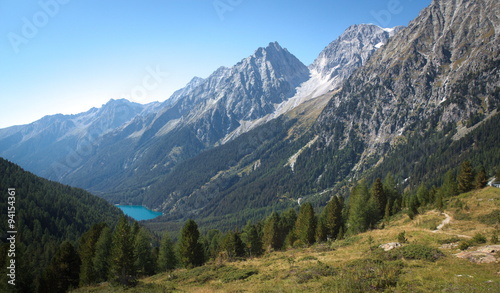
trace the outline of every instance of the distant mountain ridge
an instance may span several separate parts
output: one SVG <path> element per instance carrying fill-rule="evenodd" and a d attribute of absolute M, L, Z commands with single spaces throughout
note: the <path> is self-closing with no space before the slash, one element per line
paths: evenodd
<path fill-rule="evenodd" d="M 373 25 L 351 26 L 337 41 L 332 42 L 309 69 L 294 56 L 276 42 L 258 49 L 250 56 L 230 68 L 221 67 L 206 79 L 196 77 L 161 104 L 157 103 L 147 107 L 121 101 L 108 103 L 101 109 L 93 109 L 74 118 L 64 116 L 46 117 L 52 121 L 40 120 L 30 125 L 41 125 L 41 133 L 47 146 L 41 150 L 39 145 L 30 143 L 31 149 L 21 156 L 16 149 L 27 147 L 25 139 L 12 144 L 12 140 L 21 133 L 29 133 L 32 126 L 24 126 L 14 129 L 0 131 L 0 143 L 6 146 L 0 154 L 15 161 L 19 160 L 27 169 L 48 178 L 100 192 L 108 191 L 113 189 L 144 188 L 153 178 L 169 172 L 177 163 L 195 155 L 203 150 L 228 141 L 262 123 L 280 115 L 336 86 L 339 81 L 365 62 L 368 57 L 390 37 L 390 32 Z M 96 119 L 100 114 L 102 121 L 78 123 L 74 120 Z M 120 111 L 125 112 L 113 124 L 109 120 Z M 59 135 L 47 136 L 53 127 L 59 129 Z M 332 61 L 337 65 L 336 69 L 342 76 L 331 71 Z M 248 127 L 248 121 L 258 121 L 254 126 Z M 321 75 L 322 81 L 316 78 Z"/>

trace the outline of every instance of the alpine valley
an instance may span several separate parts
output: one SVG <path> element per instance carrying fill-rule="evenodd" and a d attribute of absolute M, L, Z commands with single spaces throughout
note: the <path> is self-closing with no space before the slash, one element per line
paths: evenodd
<path fill-rule="evenodd" d="M 436 0 L 406 27 L 384 28 L 370 24 L 353 25 L 323 50 L 312 64 L 307 66 L 275 41 L 229 68 L 221 67 L 205 79 L 196 77 L 164 102 L 143 105 L 124 100 L 112 100 L 100 108 L 76 115 L 47 116 L 28 125 L 15 126 L 0 130 L 0 156 L 42 177 L 87 190 L 115 204 L 143 205 L 151 209 L 163 212 L 163 216 L 145 224 L 156 230 L 176 230 L 187 218 L 195 219 L 205 231 L 211 228 L 226 230 L 242 227 L 247 221 L 261 219 L 275 211 L 297 206 L 297 202 L 306 200 L 323 207 L 333 194 L 347 195 L 353 184 L 363 178 L 369 182 L 391 172 L 401 190 L 415 190 L 423 181 L 430 186 L 442 184 L 445 171 L 456 170 L 462 161 L 469 160 L 476 166 L 482 165 L 491 176 L 500 166 L 499 106 L 500 30 L 500 7 L 495 0 Z"/>

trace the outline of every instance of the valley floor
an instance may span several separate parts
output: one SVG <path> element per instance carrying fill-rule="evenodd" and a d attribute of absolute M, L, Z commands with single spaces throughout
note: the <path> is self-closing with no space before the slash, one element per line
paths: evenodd
<path fill-rule="evenodd" d="M 377 229 L 338 241 L 267 254 L 263 257 L 236 261 L 217 261 L 190 270 L 182 269 L 141 279 L 137 287 L 126 289 L 111 286 L 105 283 L 95 287 L 80 288 L 74 292 L 295 292 L 499 292 L 500 284 L 500 245 L 491 242 L 499 232 L 500 198 L 500 189 L 489 187 L 484 189 L 460 195 L 448 201 L 445 213 L 432 210 L 424 212 L 411 220 L 405 215 L 399 214 L 392 218 L 383 229 Z M 407 238 L 400 248 L 385 252 L 377 246 L 387 243 L 400 241 Z M 489 247 L 488 253 L 475 253 L 479 248 Z M 468 258 L 458 258 L 464 252 L 470 252 Z M 487 242 L 473 240 L 479 239 L 478 235 L 483 235 Z"/>

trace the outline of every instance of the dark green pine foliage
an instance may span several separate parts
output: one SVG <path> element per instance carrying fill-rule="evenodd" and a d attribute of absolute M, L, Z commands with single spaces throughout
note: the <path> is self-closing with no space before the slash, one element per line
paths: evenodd
<path fill-rule="evenodd" d="M 464 161 L 461 165 L 460 171 L 458 175 L 458 190 L 460 193 L 464 193 L 472 190 L 473 189 L 474 177 L 473 170 L 470 162 L 468 161 Z"/>
<path fill-rule="evenodd" d="M 316 236 L 316 242 L 323 242 L 327 240 L 326 222 L 325 219 L 324 215 L 322 214 L 317 218 L 316 225 L 316 233 L 315 238 Z"/>
<path fill-rule="evenodd" d="M 102 229 L 98 240 L 95 245 L 95 252 L 93 260 L 92 260 L 95 277 L 94 282 L 98 283 L 106 281 L 109 274 L 110 261 L 110 257 L 112 241 L 112 230 L 107 226 Z"/>
<path fill-rule="evenodd" d="M 430 196 L 429 191 L 427 187 L 424 183 L 422 183 L 417 190 L 416 197 L 417 195 L 418 205 L 420 206 L 424 206 L 430 202 Z"/>
<path fill-rule="evenodd" d="M 343 224 L 342 216 L 343 206 L 343 199 L 337 196 L 333 196 L 327 204 L 323 211 L 323 217 L 325 222 L 325 226 L 326 234 L 327 239 L 333 240 L 337 238 L 339 231 Z"/>
<path fill-rule="evenodd" d="M 241 241 L 240 233 L 239 233 L 235 231 L 229 231 L 225 236 L 222 242 L 222 250 L 226 252 L 228 257 L 232 259 L 236 257 L 243 257 L 245 254 L 245 246 L 242 240 Z"/>
<path fill-rule="evenodd" d="M 146 276 L 154 274 L 155 267 L 155 263 L 152 256 L 152 246 L 151 239 L 149 235 L 144 228 L 138 228 L 138 229 L 135 235 L 134 246 L 134 266 L 137 272 L 137 276 Z"/>
<path fill-rule="evenodd" d="M 372 187 L 371 191 L 371 195 L 375 201 L 376 207 L 377 212 L 375 216 L 377 220 L 381 218 L 384 213 L 387 202 L 387 198 L 385 193 L 384 190 L 382 182 L 380 178 L 377 178 L 373 184 Z"/>
<path fill-rule="evenodd" d="M 200 235 L 197 224 L 194 220 L 191 219 L 186 222 L 181 232 L 181 236 L 179 244 L 179 255 L 181 264 L 185 267 L 194 267 L 202 265 L 205 262 L 204 251 L 200 241 Z"/>
<path fill-rule="evenodd" d="M 352 235 L 361 233 L 365 231 L 369 228 L 370 224 L 370 217 L 371 211 L 370 202 L 370 196 L 366 185 L 362 182 L 353 188 L 349 200 L 349 213 L 347 223 L 348 229 L 348 233 Z"/>
<path fill-rule="evenodd" d="M 297 219 L 295 226 L 295 234 L 298 240 L 302 244 L 306 245 L 310 245 L 315 242 L 316 226 L 316 219 L 313 207 L 311 203 L 307 202 L 301 206 Z"/>
<path fill-rule="evenodd" d="M 458 185 L 453 171 L 449 170 L 445 175 L 443 184 L 441 188 L 442 188 L 442 195 L 445 197 L 450 197 L 455 196 L 459 194 Z"/>
<path fill-rule="evenodd" d="M 482 165 L 479 169 L 479 171 L 476 176 L 475 180 L 475 184 L 474 184 L 476 189 L 481 189 L 485 187 L 486 187 L 488 179 L 487 180 L 487 175 L 484 167 Z"/>
<path fill-rule="evenodd" d="M 102 230 L 106 227 L 106 223 L 99 223 L 92 226 L 88 231 L 84 233 L 80 239 L 80 243 L 78 251 L 82 262 L 80 272 L 80 285 L 83 286 L 96 283 L 98 276 L 95 270 L 93 262 L 94 260 L 96 249 L 96 244 L 101 234 Z"/>
<path fill-rule="evenodd" d="M 47 269 L 45 273 L 39 289 L 40 292 L 66 292 L 70 289 L 74 288 L 78 288 L 79 282 L 79 277 L 81 261 L 77 252 L 71 243 L 66 241 L 61 244 L 59 249 L 54 256 L 50 265 Z"/>
<path fill-rule="evenodd" d="M 246 226 L 243 228 L 242 239 L 245 245 L 246 253 L 249 257 L 254 257 L 262 255 L 263 251 L 262 246 L 263 246 L 262 241 L 262 225 L 255 224 L 248 222 Z M 260 226 L 260 230 L 259 227 Z"/>
<path fill-rule="evenodd" d="M 134 251 L 133 238 L 131 232 L 131 228 L 126 219 L 123 215 L 117 225 L 113 234 L 112 241 L 110 274 L 109 279 L 112 283 L 125 286 L 133 286 L 137 283 L 136 272 L 134 264 Z"/>
<path fill-rule="evenodd" d="M 294 232 L 294 230 L 297 218 L 297 214 L 296 209 L 290 208 L 289 209 L 280 214 L 279 228 L 279 237 L 280 243 L 278 244 L 281 249 L 285 248 L 287 246 L 292 246 L 296 238 Z"/>
<path fill-rule="evenodd" d="M 158 271 L 161 272 L 169 271 L 175 269 L 178 263 L 177 257 L 175 252 L 174 245 L 168 233 L 165 233 L 161 241 L 159 250 L 158 254 L 157 267 Z"/>
<path fill-rule="evenodd" d="M 16 223 L 17 237 L 16 258 L 23 260 L 18 263 L 17 270 L 23 273 L 16 276 L 16 291 L 32 292 L 36 291 L 44 273 L 50 264 L 55 254 L 65 240 L 75 245 L 80 237 L 96 223 L 105 222 L 112 227 L 117 222 L 122 212 L 117 208 L 105 201 L 81 189 L 74 188 L 40 178 L 24 170 L 15 164 L 0 158 L 0 190 L 5 190 L 0 195 L 0 223 L 7 223 L 7 210 L 8 204 L 7 197 L 9 188 L 16 188 Z M 6 267 L 2 264 L 0 268 L 0 292 L 5 292 L 3 279 L 6 274 Z"/>
<path fill-rule="evenodd" d="M 204 241 L 205 255 L 207 259 L 216 259 L 219 253 L 223 235 L 222 234 L 219 230 L 215 229 L 210 229 L 212 230 L 209 230 L 204 238 Z"/>
<path fill-rule="evenodd" d="M 273 212 L 266 220 L 263 230 L 263 240 L 262 238 L 263 245 L 263 249 L 268 252 L 281 249 L 282 243 L 283 243 L 282 236 L 280 230 L 280 217 L 277 212 Z"/>

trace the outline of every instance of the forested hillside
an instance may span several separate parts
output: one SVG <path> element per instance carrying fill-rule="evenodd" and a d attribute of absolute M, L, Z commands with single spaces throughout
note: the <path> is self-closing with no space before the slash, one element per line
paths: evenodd
<path fill-rule="evenodd" d="M 0 220 L 2 231 L 0 260 L 1 266 L 1 277 L 0 292 L 12 292 L 13 287 L 15 292 L 32 292 L 37 291 L 44 273 L 64 241 L 68 241 L 67 245 L 76 246 L 78 238 L 95 223 L 104 222 L 111 226 L 115 225 L 122 212 L 104 200 L 82 190 L 46 180 L 25 171 L 18 166 L 0 158 L 0 188 L 1 192 L 0 201 Z M 7 263 L 13 258 L 8 258 L 8 250 L 12 248 L 6 231 L 18 231 L 15 235 L 15 250 L 16 278 L 15 287 L 7 284 Z M 6 213 L 9 207 L 15 207 L 15 213 Z M 13 227 L 8 227 L 8 219 L 14 220 Z M 14 193 L 15 201 L 7 200 Z M 9 195 L 9 189 L 14 192 Z"/>

